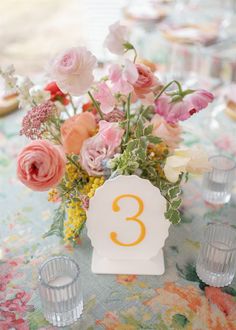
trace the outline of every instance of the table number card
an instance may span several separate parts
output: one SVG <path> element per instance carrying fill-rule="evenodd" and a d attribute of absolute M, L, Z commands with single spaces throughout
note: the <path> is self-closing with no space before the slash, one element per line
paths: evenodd
<path fill-rule="evenodd" d="M 96 273 L 129 274 L 148 274 L 157 275 L 164 273 L 164 262 L 162 248 L 168 235 L 168 230 L 170 223 L 165 219 L 164 214 L 166 206 L 166 202 L 164 198 L 160 193 L 159 189 L 153 186 L 148 180 L 142 179 L 134 175 L 130 176 L 125 176 L 121 175 L 113 179 L 106 181 L 104 185 L 97 190 L 94 197 L 90 201 L 90 205 L 87 215 L 87 224 L 88 234 L 94 248 L 92 262 L 92 271 Z"/>

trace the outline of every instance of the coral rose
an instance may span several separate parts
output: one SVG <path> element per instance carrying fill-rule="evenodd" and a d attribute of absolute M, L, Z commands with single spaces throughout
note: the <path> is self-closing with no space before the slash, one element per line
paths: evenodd
<path fill-rule="evenodd" d="M 39 140 L 32 142 L 23 149 L 18 156 L 17 161 L 17 175 L 20 181 L 25 185 L 31 189 L 37 191 L 44 191 L 56 186 L 61 180 L 64 174 L 65 170 L 65 162 L 66 164 L 65 156 L 61 148 L 52 144 L 52 143 L 46 140 Z"/>
<path fill-rule="evenodd" d="M 96 122 L 95 118 L 90 112 L 85 112 L 74 116 L 68 119 L 62 124 L 61 129 L 62 142 L 65 153 L 70 153 L 79 154 L 81 148 L 84 141 L 93 135 L 96 129 Z"/>
<path fill-rule="evenodd" d="M 70 102 L 69 98 L 68 100 L 68 95 L 62 92 L 57 85 L 56 82 L 50 82 L 45 86 L 44 90 L 50 92 L 50 97 L 51 101 L 58 101 L 62 103 L 64 105 L 68 105 Z"/>
<path fill-rule="evenodd" d="M 181 127 L 177 124 L 170 124 L 166 122 L 164 118 L 157 114 L 155 114 L 152 119 L 151 123 L 153 126 L 153 130 L 152 134 L 155 136 L 160 137 L 168 146 L 171 150 L 175 149 L 179 144 L 181 141 L 181 135 L 182 131 Z"/>
<path fill-rule="evenodd" d="M 88 91 L 92 84 L 94 80 L 93 71 L 95 67 L 97 62 L 95 56 L 89 51 L 84 47 L 75 47 L 69 49 L 62 53 L 57 55 L 53 61 L 52 61 L 50 70 L 52 79 L 55 79 L 58 86 L 63 92 L 68 92 L 75 96 L 81 95 Z"/>

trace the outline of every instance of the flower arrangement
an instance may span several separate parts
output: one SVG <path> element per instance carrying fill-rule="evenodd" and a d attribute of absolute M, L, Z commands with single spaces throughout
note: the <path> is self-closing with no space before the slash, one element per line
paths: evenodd
<path fill-rule="evenodd" d="M 45 236 L 53 234 L 60 235 L 66 240 L 76 242 L 86 221 L 86 211 L 89 207 L 89 202 L 98 187 L 114 176 L 135 174 L 142 178 L 147 179 L 158 188 L 167 201 L 166 218 L 173 223 L 178 223 L 180 219 L 181 192 L 180 185 L 182 180 L 187 179 L 188 173 L 199 174 L 209 169 L 208 157 L 200 147 L 188 148 L 180 147 L 182 130 L 179 123 L 186 120 L 199 111 L 207 107 L 208 103 L 213 101 L 213 95 L 205 90 L 196 90 L 184 89 L 178 81 L 172 81 L 166 85 L 162 84 L 150 67 L 137 61 L 137 53 L 135 48 L 128 40 L 128 29 L 116 22 L 110 28 L 104 45 L 115 54 L 126 54 L 123 64 L 111 64 L 107 74 L 97 82 L 94 77 L 97 62 L 95 56 L 84 47 L 72 48 L 56 56 L 50 63 L 50 74 L 52 81 L 43 89 L 38 89 L 27 79 L 19 82 L 12 68 L 0 72 L 9 87 L 18 93 L 22 108 L 28 107 L 28 111 L 23 119 L 20 134 L 32 140 L 18 155 L 17 164 L 17 174 L 20 181 L 31 189 L 38 191 L 49 190 L 48 199 L 53 202 L 61 202 L 55 213 L 55 218 L 49 231 Z"/>

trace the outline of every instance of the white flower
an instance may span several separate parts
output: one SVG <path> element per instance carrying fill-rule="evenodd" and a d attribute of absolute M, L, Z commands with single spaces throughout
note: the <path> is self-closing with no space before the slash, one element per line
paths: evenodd
<path fill-rule="evenodd" d="M 97 64 L 96 57 L 89 51 L 84 47 L 73 47 L 57 55 L 53 60 L 50 67 L 51 77 L 56 80 L 57 86 L 65 93 L 70 93 L 75 96 L 79 96 L 83 94 L 88 91 L 92 84 L 94 80 L 93 72 Z"/>
<path fill-rule="evenodd" d="M 167 158 L 166 163 L 164 168 L 164 172 L 166 177 L 169 181 L 175 183 L 178 179 L 180 174 L 188 172 L 192 174 L 201 174 L 210 170 L 211 168 L 206 152 L 199 146 L 195 146 L 192 148 L 184 148 L 176 149 L 173 155 Z"/>
<path fill-rule="evenodd" d="M 19 94 L 20 107 L 32 106 L 33 104 L 32 96 L 30 94 L 30 90 L 33 86 L 33 84 L 31 80 L 27 77 L 23 77 L 21 81 L 19 81 L 19 85 L 17 87 L 17 91 Z"/>
<path fill-rule="evenodd" d="M 50 92 L 48 91 L 43 90 L 38 87 L 35 86 L 30 89 L 30 95 L 34 103 L 38 105 L 50 99 Z"/>
<path fill-rule="evenodd" d="M 7 93 L 15 93 L 16 91 L 17 78 L 14 76 L 15 70 L 14 66 L 13 65 L 9 65 L 9 66 L 4 69 L 6 70 L 2 70 L 0 67 L 0 74 L 2 77 L 4 81 L 4 88 Z"/>
<path fill-rule="evenodd" d="M 110 52 L 115 54 L 119 55 L 123 54 L 124 50 L 124 45 L 127 41 L 128 31 L 127 27 L 122 25 L 121 26 L 119 22 L 117 22 L 115 23 L 109 27 L 109 33 L 106 38 L 104 44 L 105 48 L 106 46 Z"/>

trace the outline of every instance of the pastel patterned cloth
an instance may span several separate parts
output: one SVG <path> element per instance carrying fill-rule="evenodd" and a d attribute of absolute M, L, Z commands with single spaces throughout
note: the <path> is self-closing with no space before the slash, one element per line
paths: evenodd
<path fill-rule="evenodd" d="M 84 301 L 85 307 L 81 320 L 67 329 L 91 330 L 95 329 L 118 330 L 154 329 L 161 330 L 178 329 L 191 330 L 236 330 L 236 279 L 229 287 L 218 289 L 205 286 L 198 278 L 195 269 L 196 258 L 199 250 L 201 236 L 205 225 L 213 220 L 235 224 L 236 201 L 234 196 L 229 204 L 219 208 L 206 205 L 202 198 L 201 179 L 191 178 L 183 189 L 182 224 L 171 226 L 164 250 L 166 269 L 165 274 L 161 276 L 107 275 L 95 275 L 90 271 L 92 248 L 85 232 L 76 249 L 55 237 L 41 238 L 50 226 L 55 205 L 48 203 L 46 193 L 34 193 L 16 180 L 16 155 L 26 140 L 18 135 L 21 119 L 24 114 L 20 111 L 0 120 L 0 230 L 0 330 L 14 329 L 18 330 L 55 329 L 45 321 L 42 312 L 37 287 L 38 266 L 49 256 L 63 254 L 69 255 L 76 259 L 80 265 L 83 284 Z M 222 113 L 220 115 L 219 125 L 212 125 L 212 131 L 209 125 L 214 123 L 206 112 L 190 120 L 184 134 L 186 145 L 204 143 L 210 154 L 221 152 L 236 156 L 236 143 L 234 137 L 235 124 Z"/>

